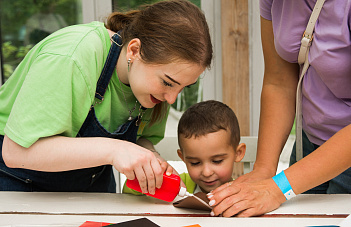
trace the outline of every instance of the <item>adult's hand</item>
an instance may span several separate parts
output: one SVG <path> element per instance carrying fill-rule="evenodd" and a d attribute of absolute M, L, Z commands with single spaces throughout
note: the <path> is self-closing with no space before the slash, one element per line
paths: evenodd
<path fill-rule="evenodd" d="M 276 209 L 286 200 L 283 194 L 271 178 L 256 182 L 237 182 L 236 180 L 225 184 L 219 187 L 207 195 L 210 200 L 210 204 L 213 208 L 211 215 L 216 216 L 221 215 L 225 217 L 230 217 L 235 215 L 238 217 L 258 216 Z"/>
<path fill-rule="evenodd" d="M 167 173 L 165 174 L 169 176 L 172 174 L 178 175 L 179 177 L 179 173 L 165 160 L 160 156 L 158 152 L 155 152 L 155 154 L 158 158 L 162 168 L 163 172 Z M 185 183 L 181 180 L 180 185 L 182 187 L 186 188 L 186 187 Z"/>
<path fill-rule="evenodd" d="M 248 173 L 241 176 L 236 179 L 235 182 L 236 184 L 246 182 L 256 182 L 271 178 L 272 177 L 274 176 L 273 172 L 269 171 L 265 169 L 261 169 L 257 168 Z"/>
<path fill-rule="evenodd" d="M 126 176 L 130 180 L 134 180 L 136 176 L 138 180 L 142 193 L 146 193 L 155 194 L 155 187 L 160 188 L 162 184 L 163 180 L 163 174 L 165 169 L 169 169 L 167 163 L 161 162 L 159 160 L 150 150 L 130 142 L 125 142 L 123 148 L 119 147 L 117 151 L 112 158 L 112 163 L 118 171 Z"/>

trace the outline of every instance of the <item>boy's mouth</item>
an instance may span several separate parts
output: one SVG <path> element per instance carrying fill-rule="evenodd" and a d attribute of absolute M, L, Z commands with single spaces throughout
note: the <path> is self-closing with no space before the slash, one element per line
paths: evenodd
<path fill-rule="evenodd" d="M 208 186 L 212 186 L 216 184 L 218 180 L 214 180 L 212 181 L 203 181 L 204 184 Z"/>

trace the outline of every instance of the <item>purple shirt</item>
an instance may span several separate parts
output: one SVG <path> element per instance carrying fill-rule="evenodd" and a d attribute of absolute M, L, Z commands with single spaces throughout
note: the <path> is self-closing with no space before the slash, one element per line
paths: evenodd
<path fill-rule="evenodd" d="M 313 42 L 310 49 L 309 56 L 310 67 L 308 69 L 303 80 L 302 89 L 302 102 L 303 128 L 311 142 L 320 145 L 326 141 L 338 131 L 351 123 L 351 34 L 350 30 L 351 26 L 351 0 L 326 0 L 320 14 L 315 26 Z M 285 60 L 292 63 L 297 63 L 301 39 L 316 1 L 317 0 L 260 0 L 260 12 L 262 17 L 272 21 L 274 37 L 274 42 L 277 53 Z"/>

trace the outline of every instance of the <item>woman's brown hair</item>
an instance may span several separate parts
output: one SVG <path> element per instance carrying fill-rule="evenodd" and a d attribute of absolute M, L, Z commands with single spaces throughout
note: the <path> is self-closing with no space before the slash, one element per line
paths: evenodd
<path fill-rule="evenodd" d="M 106 27 L 115 32 L 121 30 L 122 39 L 124 44 L 129 43 L 130 40 L 137 38 L 141 40 L 140 54 L 143 61 L 148 64 L 167 64 L 176 61 L 185 61 L 194 63 L 209 68 L 212 60 L 212 46 L 207 23 L 203 12 L 194 4 L 186 0 L 171 0 L 167 1 L 162 1 L 154 4 L 142 6 L 139 10 L 130 11 L 126 13 L 113 12 L 107 19 Z M 167 112 L 168 104 L 165 102 L 155 105 L 152 116 L 151 123 L 161 120 Z"/>

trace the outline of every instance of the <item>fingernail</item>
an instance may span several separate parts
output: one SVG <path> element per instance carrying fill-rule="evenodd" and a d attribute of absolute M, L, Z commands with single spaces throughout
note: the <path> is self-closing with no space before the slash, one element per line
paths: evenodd
<path fill-rule="evenodd" d="M 149 194 L 154 195 L 155 194 L 155 190 L 154 192 L 153 190 L 149 192 Z"/>
<path fill-rule="evenodd" d="M 215 204 L 215 200 L 211 200 L 209 203 L 210 206 L 213 206 Z"/>
<path fill-rule="evenodd" d="M 214 212 L 212 211 L 211 210 L 210 214 L 213 218 L 214 215 Z"/>
<path fill-rule="evenodd" d="M 213 194 L 207 194 L 207 196 L 209 199 L 213 197 Z"/>
<path fill-rule="evenodd" d="M 173 173 L 167 172 L 166 171 L 166 175 L 169 176 Z"/>

